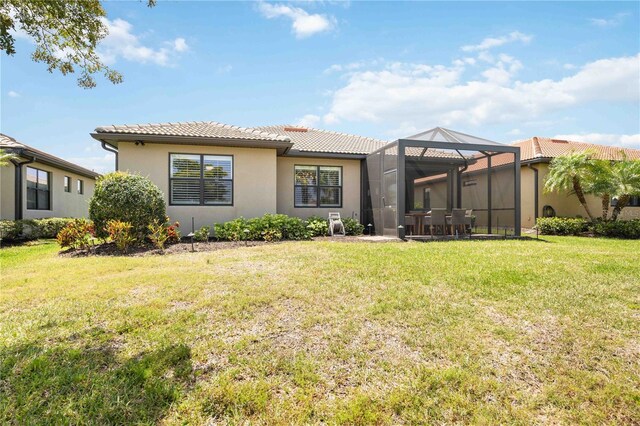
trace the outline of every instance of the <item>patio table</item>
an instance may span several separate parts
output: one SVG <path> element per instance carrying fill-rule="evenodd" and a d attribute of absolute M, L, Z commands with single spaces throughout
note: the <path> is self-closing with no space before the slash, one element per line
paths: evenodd
<path fill-rule="evenodd" d="M 411 216 L 415 218 L 416 220 L 416 235 L 424 235 L 423 232 L 423 219 L 427 217 L 431 217 L 430 213 L 426 212 L 410 212 L 405 214 L 407 216 Z M 450 223 L 451 219 L 451 214 L 446 214 L 446 218 L 447 224 Z"/>

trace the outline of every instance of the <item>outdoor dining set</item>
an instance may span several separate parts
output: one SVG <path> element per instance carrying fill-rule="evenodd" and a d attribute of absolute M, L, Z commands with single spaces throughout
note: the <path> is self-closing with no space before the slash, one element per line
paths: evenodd
<path fill-rule="evenodd" d="M 473 221 L 472 210 L 468 209 L 453 209 L 449 212 L 444 208 L 434 208 L 429 211 L 411 211 L 405 214 L 405 227 L 407 235 L 422 235 L 441 236 L 465 236 L 471 234 Z"/>

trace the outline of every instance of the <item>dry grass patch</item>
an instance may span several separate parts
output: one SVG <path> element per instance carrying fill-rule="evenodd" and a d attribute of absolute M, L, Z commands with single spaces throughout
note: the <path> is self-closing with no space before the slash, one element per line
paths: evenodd
<path fill-rule="evenodd" d="M 189 424 L 640 424 L 640 271 L 639 242 L 556 237 L 543 242 L 527 241 L 450 242 L 438 244 L 297 242 L 166 256 L 61 258 L 53 244 L 39 244 L 0 250 L 0 418 L 4 423 Z"/>

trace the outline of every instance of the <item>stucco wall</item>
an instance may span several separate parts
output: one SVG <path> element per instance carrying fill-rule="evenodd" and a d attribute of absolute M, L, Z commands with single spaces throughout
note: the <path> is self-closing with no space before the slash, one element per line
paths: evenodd
<path fill-rule="evenodd" d="M 4 219 L 11 220 L 15 218 L 15 167 L 11 164 L 0 168 L 0 219 Z"/>
<path fill-rule="evenodd" d="M 360 160 L 339 159 L 308 157 L 277 157 L 277 209 L 278 213 L 305 218 L 314 215 L 325 217 L 331 212 L 339 211 L 342 217 L 353 217 L 360 220 L 360 204 L 361 182 Z M 308 165 L 343 166 L 343 191 L 342 208 L 294 208 L 294 165 Z"/>
<path fill-rule="evenodd" d="M 196 229 L 202 226 L 207 226 L 241 217 L 250 218 L 276 212 L 276 149 L 266 149 L 164 144 L 146 143 L 144 146 L 121 142 L 119 146 L 119 169 L 149 177 L 164 193 L 167 206 L 167 213 L 172 220 L 179 220 L 185 234 L 191 231 L 191 218 L 194 217 Z M 181 153 L 223 155 L 232 155 L 234 171 L 233 182 L 233 206 L 170 206 L 168 201 L 169 193 L 169 153 Z"/>
<path fill-rule="evenodd" d="M 88 202 L 93 194 L 95 183 L 94 179 L 37 162 L 22 166 L 22 187 L 23 219 L 30 219 L 56 217 L 88 217 Z M 27 166 L 50 172 L 50 210 L 27 210 L 26 181 L 26 174 Z M 0 186 L 2 193 L 0 197 L 0 218 L 5 219 L 15 219 L 15 166 L 9 165 L 0 169 Z M 71 180 L 71 192 L 64 192 L 64 176 L 69 176 Z M 76 188 L 78 178 L 84 181 L 84 194 L 78 194 Z"/>

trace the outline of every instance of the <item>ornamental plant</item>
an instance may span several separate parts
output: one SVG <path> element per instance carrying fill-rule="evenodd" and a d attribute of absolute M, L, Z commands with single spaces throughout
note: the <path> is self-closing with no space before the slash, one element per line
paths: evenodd
<path fill-rule="evenodd" d="M 131 223 L 118 220 L 109 220 L 105 229 L 108 234 L 110 239 L 115 243 L 117 249 L 122 253 L 126 253 L 131 246 L 137 241 L 133 233 L 133 227 Z"/>
<path fill-rule="evenodd" d="M 89 252 L 93 243 L 95 235 L 95 229 L 93 224 L 85 219 L 75 219 L 70 222 L 57 234 L 56 239 L 61 248 L 82 249 Z"/>
<path fill-rule="evenodd" d="M 153 223 L 148 226 L 149 232 L 149 238 L 155 247 L 163 251 L 167 242 L 175 242 L 179 241 L 179 231 L 176 231 L 180 224 L 176 221 L 172 226 L 169 222 L 167 217 L 165 222 L 159 222 L 156 218 Z"/>
<path fill-rule="evenodd" d="M 197 241 L 202 242 L 206 242 L 209 240 L 210 230 L 211 228 L 208 226 L 204 226 L 194 232 L 194 240 Z"/>
<path fill-rule="evenodd" d="M 108 235 L 107 224 L 111 219 L 131 224 L 131 232 L 136 241 L 142 243 L 150 233 L 149 226 L 156 220 L 160 223 L 165 223 L 166 217 L 166 208 L 163 194 L 151 180 L 143 176 L 121 172 L 114 172 L 105 175 L 98 179 L 93 196 L 89 205 L 89 214 L 96 227 L 97 236 L 104 238 Z"/>

